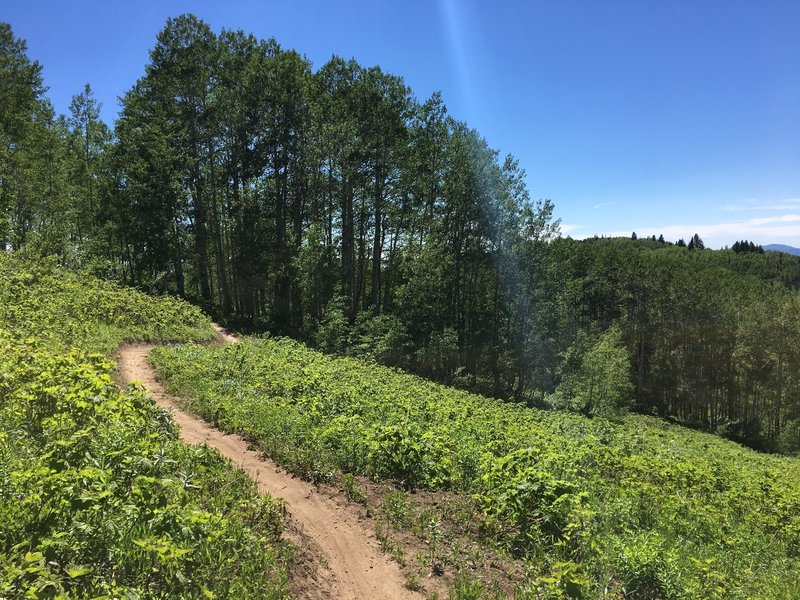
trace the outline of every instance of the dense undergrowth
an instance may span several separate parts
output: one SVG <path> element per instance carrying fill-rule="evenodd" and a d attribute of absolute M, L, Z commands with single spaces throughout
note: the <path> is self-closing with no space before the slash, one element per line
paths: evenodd
<path fill-rule="evenodd" d="M 341 472 L 397 481 L 408 489 L 452 490 L 471 498 L 482 516 L 485 539 L 504 545 L 509 554 L 527 560 L 527 575 L 517 590 L 517 597 L 746 598 L 800 598 L 800 464 L 796 459 L 759 454 L 719 438 L 635 415 L 620 424 L 566 413 L 537 411 L 437 385 L 401 372 L 351 359 L 330 358 L 292 341 L 265 339 L 216 348 L 193 345 L 159 349 L 152 355 L 159 372 L 173 390 L 186 396 L 189 407 L 227 429 L 247 433 L 269 454 L 295 472 L 320 481 Z"/>
<path fill-rule="evenodd" d="M 208 447 L 190 447 L 179 441 L 172 420 L 140 390 L 117 391 L 109 352 L 124 340 L 207 340 L 214 334 L 210 323 L 195 307 L 170 299 L 157 299 L 89 277 L 61 271 L 52 264 L 34 264 L 0 252 L 0 597 L 52 598 L 284 597 L 286 551 L 279 541 L 283 516 L 282 505 L 258 495 L 249 479 Z"/>

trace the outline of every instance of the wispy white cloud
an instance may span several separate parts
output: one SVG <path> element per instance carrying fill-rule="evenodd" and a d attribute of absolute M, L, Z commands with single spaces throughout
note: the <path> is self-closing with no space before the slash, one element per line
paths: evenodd
<path fill-rule="evenodd" d="M 726 205 L 725 210 L 730 212 L 745 211 L 759 211 L 800 210 L 800 198 L 790 198 L 777 201 L 769 202 L 765 202 L 754 199 L 749 199 L 745 201 Z"/>
<path fill-rule="evenodd" d="M 596 204 L 592 207 L 595 209 L 600 209 L 605 207 L 610 206 L 614 203 L 612 202 L 602 202 L 597 204 Z"/>
<path fill-rule="evenodd" d="M 560 223 L 560 230 L 563 236 L 570 235 L 574 232 L 585 227 L 582 225 L 576 224 Z"/>

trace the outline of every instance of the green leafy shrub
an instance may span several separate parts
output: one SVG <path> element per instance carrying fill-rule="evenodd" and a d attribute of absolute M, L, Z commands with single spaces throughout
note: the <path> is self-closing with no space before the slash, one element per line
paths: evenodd
<path fill-rule="evenodd" d="M 170 299 L 157 299 L 85 276 L 61 271 L 51 264 L 31 264 L 14 256 L 0 255 L 0 598 L 90 597 L 127 598 L 175 596 L 193 598 L 232 597 L 285 598 L 287 551 L 280 540 L 284 513 L 282 504 L 258 495 L 253 483 L 207 446 L 189 447 L 178 440 L 171 418 L 137 387 L 120 392 L 114 382 L 113 363 L 102 352 L 114 347 L 123 339 L 206 339 L 214 334 L 209 321 L 190 305 Z"/>
<path fill-rule="evenodd" d="M 349 339 L 349 324 L 345 315 L 344 302 L 343 298 L 336 296 L 327 305 L 325 309 L 323 318 L 314 336 L 314 341 L 319 348 L 326 352 L 340 354 L 344 353 Z"/>
<path fill-rule="evenodd" d="M 352 351 L 354 355 L 373 360 L 382 364 L 393 366 L 401 366 L 407 362 L 410 345 L 410 336 L 406 327 L 400 319 L 393 315 L 386 315 L 372 316 L 367 313 L 360 313 L 357 320 L 352 337 Z"/>
<path fill-rule="evenodd" d="M 541 463 L 538 450 L 528 447 L 514 452 L 492 461 L 492 465 L 487 468 L 481 480 L 482 491 L 478 498 L 487 517 L 487 526 L 494 529 L 499 538 L 506 541 L 515 552 L 529 552 L 535 545 L 543 543 L 552 545 L 570 541 L 575 529 L 580 527 L 581 508 L 586 504 L 587 494 L 579 491 L 574 483 L 556 478 L 551 470 Z"/>
<path fill-rule="evenodd" d="M 784 428 L 778 438 L 778 450 L 783 453 L 788 454 L 796 454 L 800 453 L 800 418 L 788 422 L 784 426 Z"/>
<path fill-rule="evenodd" d="M 459 349 L 457 332 L 452 328 L 447 328 L 442 331 L 432 333 L 430 341 L 427 347 L 418 351 L 417 361 L 429 370 L 432 376 L 446 380 L 450 380 L 456 372 L 459 365 Z"/>
<path fill-rule="evenodd" d="M 622 587 L 626 595 L 644 600 L 653 600 L 678 597 L 677 591 L 673 587 L 673 582 L 678 579 L 678 574 L 672 571 L 672 565 L 675 561 L 675 551 L 667 546 L 658 536 L 651 534 L 627 537 L 620 540 L 620 547 L 616 560 L 616 565 Z"/>
<path fill-rule="evenodd" d="M 556 390 L 552 402 L 558 407 L 577 411 L 589 415 L 618 419 L 629 410 L 632 402 L 633 387 L 630 376 L 630 359 L 628 351 L 623 342 L 621 330 L 613 325 L 596 340 L 581 335 L 567 352 L 565 358 L 566 372 L 561 383 Z"/>

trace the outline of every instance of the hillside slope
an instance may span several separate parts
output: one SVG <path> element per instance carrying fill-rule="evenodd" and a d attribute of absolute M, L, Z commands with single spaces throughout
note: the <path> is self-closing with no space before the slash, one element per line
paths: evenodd
<path fill-rule="evenodd" d="M 763 455 L 721 439 L 637 415 L 620 424 L 563 413 L 537 411 L 440 386 L 394 370 L 355 360 L 330 358 L 290 340 L 249 340 L 226 349 L 192 346 L 158 349 L 153 356 L 159 372 L 173 390 L 187 396 L 187 406 L 224 428 L 245 433 L 278 462 L 307 477 L 324 481 L 340 471 L 394 481 L 405 489 L 451 490 L 472 505 L 481 522 L 485 543 L 503 546 L 510 557 L 527 560 L 527 576 L 517 582 L 518 597 L 555 597 L 562 593 L 588 597 L 624 594 L 639 598 L 790 598 L 800 593 L 800 464 L 796 459 Z"/>
<path fill-rule="evenodd" d="M 251 481 L 208 447 L 189 447 L 178 440 L 173 421 L 139 389 L 118 390 L 108 352 L 124 340 L 206 340 L 214 335 L 210 322 L 195 307 L 170 299 L 157 299 L 89 277 L 63 272 L 52 263 L 34 264 L 0 252 L 0 598 L 68 597 L 151 598 L 173 596 L 192 598 L 236 597 L 285 598 L 287 550 L 280 541 L 283 513 L 281 504 L 257 494 Z"/>

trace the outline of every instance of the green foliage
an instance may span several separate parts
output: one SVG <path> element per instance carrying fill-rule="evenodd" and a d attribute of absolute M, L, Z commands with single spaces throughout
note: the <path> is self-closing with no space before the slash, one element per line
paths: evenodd
<path fill-rule="evenodd" d="M 465 576 L 459 576 L 454 583 L 453 588 L 448 596 L 448 600 L 479 600 L 486 596 L 486 591 L 480 581 L 473 580 Z"/>
<path fill-rule="evenodd" d="M 673 583 L 679 574 L 671 571 L 671 567 L 677 562 L 674 549 L 669 548 L 660 537 L 648 533 L 641 535 L 624 538 L 621 542 L 616 561 L 618 568 L 620 584 L 626 595 L 638 598 L 654 600 L 664 598 L 673 598 L 678 596 L 677 590 L 673 589 Z"/>
<path fill-rule="evenodd" d="M 173 390 L 185 395 L 188 406 L 206 417 L 224 413 L 223 427 L 244 432 L 280 462 L 303 473 L 309 453 L 320 464 L 349 473 L 393 479 L 405 487 L 456 491 L 474 499 L 482 512 L 485 536 L 528 561 L 528 579 L 520 584 L 520 597 L 595 597 L 611 592 L 638 597 L 691 598 L 783 598 L 782 590 L 800 586 L 800 466 L 796 459 L 762 455 L 715 436 L 665 424 L 654 418 L 629 415 L 617 422 L 564 412 L 545 412 L 493 400 L 435 384 L 392 369 L 348 358 L 331 358 L 286 339 L 245 340 L 233 347 L 216 348 L 193 345 L 158 349 L 153 356 L 159 373 Z M 442 542 L 438 517 L 427 509 L 414 518 L 401 491 L 388 495 L 384 512 L 399 524 L 415 518 L 422 538 L 429 544 L 425 560 L 435 569 Z"/>
<path fill-rule="evenodd" d="M 323 350 L 330 353 L 343 354 L 347 346 L 349 335 L 349 325 L 344 310 L 344 300 L 340 297 L 334 297 L 328 303 L 323 314 L 323 318 L 315 334 L 314 339 L 317 346 Z"/>
<path fill-rule="evenodd" d="M 481 481 L 481 491 L 478 498 L 487 517 L 487 525 L 516 552 L 527 553 L 538 545 L 579 544 L 581 534 L 589 534 L 584 528 L 593 515 L 586 508 L 588 493 L 579 491 L 572 481 L 558 479 L 550 469 L 540 463 L 539 449 L 528 447 L 494 460 L 492 465 L 486 469 Z"/>
<path fill-rule="evenodd" d="M 185 302 L 174 300 L 155 301 L 145 294 L 105 281 L 59 269 L 53 261 L 27 261 L 13 255 L 1 255 L 0 262 L 3 276 L 0 280 L 0 321 L 8 331 L 19 336 L 35 335 L 56 346 L 79 345 L 88 350 L 109 354 L 125 339 L 132 341 L 177 340 L 209 340 L 215 335 L 210 323 L 197 308 Z"/>
<path fill-rule="evenodd" d="M 391 366 L 401 366 L 406 362 L 410 345 L 410 337 L 405 325 L 399 318 L 393 315 L 387 315 L 371 316 L 366 313 L 360 313 L 353 332 L 352 347 L 351 351 L 353 355 L 373 360 Z"/>
<path fill-rule="evenodd" d="M 584 414 L 618 419 L 627 412 L 632 403 L 633 387 L 630 376 L 630 360 L 628 351 L 623 342 L 622 333 L 618 327 L 612 326 L 595 341 L 580 336 L 566 353 L 564 361 L 567 371 L 556 391 L 552 401 L 556 406 L 578 411 Z"/>
<path fill-rule="evenodd" d="M 788 422 L 784 426 L 784 428 L 777 440 L 778 446 L 780 451 L 787 454 L 800 454 L 800 418 Z"/>
<path fill-rule="evenodd" d="M 616 238 L 582 240 L 558 239 L 548 246 L 546 260 L 553 268 L 540 284 L 554 297 L 553 308 L 544 325 L 555 329 L 556 345 L 571 361 L 561 366 L 566 379 L 581 366 L 577 358 L 588 352 L 590 339 L 575 332 L 604 331 L 617 324 L 630 360 L 630 376 L 634 387 L 635 411 L 667 417 L 697 428 L 720 433 L 732 439 L 765 450 L 781 449 L 780 435 L 798 413 L 800 358 L 800 295 L 800 258 L 780 254 L 736 253 L 732 251 L 694 251 L 650 241 Z M 575 382 L 565 381 L 572 388 Z"/>
<path fill-rule="evenodd" d="M 410 527 L 410 505 L 406 496 L 402 492 L 393 490 L 387 494 L 383 502 L 382 508 L 390 524 L 397 529 L 404 529 Z"/>
<path fill-rule="evenodd" d="M 448 381 L 453 377 L 459 365 L 459 349 L 457 332 L 449 327 L 440 332 L 433 332 L 428 346 L 417 353 L 418 362 L 437 379 Z"/>
<path fill-rule="evenodd" d="M 356 484 L 353 474 L 349 473 L 342 474 L 340 484 L 342 488 L 349 500 L 362 504 L 366 503 L 367 498 L 365 494 Z"/>
<path fill-rule="evenodd" d="M 114 382 L 113 364 L 97 350 L 106 351 L 126 338 L 155 340 L 206 339 L 213 334 L 209 322 L 195 307 L 170 299 L 156 299 L 81 275 L 62 272 L 50 265 L 33 265 L 12 255 L 0 254 L 0 596 L 10 598 L 78 597 L 285 597 L 285 552 L 280 541 L 284 510 L 280 503 L 258 495 L 251 480 L 206 446 L 188 446 L 179 441 L 170 417 L 136 386 L 120 392 Z"/>

